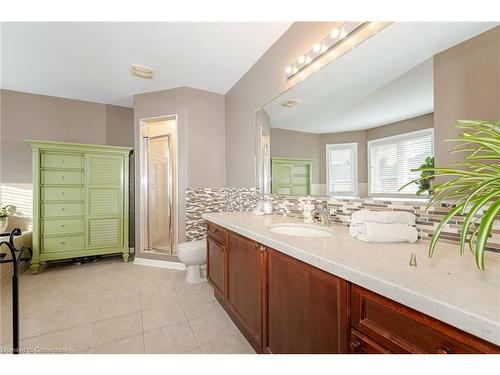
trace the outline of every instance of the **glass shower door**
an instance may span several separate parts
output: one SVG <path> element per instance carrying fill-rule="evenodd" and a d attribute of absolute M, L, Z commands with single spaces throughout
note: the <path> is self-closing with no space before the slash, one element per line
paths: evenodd
<path fill-rule="evenodd" d="M 148 248 L 151 250 L 171 254 L 172 246 L 172 169 L 170 139 L 169 135 L 147 138 L 147 176 L 148 230 Z"/>

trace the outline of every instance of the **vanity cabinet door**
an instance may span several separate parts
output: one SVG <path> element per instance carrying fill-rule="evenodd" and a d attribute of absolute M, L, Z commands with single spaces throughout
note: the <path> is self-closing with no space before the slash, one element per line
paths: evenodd
<path fill-rule="evenodd" d="M 265 251 L 265 247 L 256 242 L 233 233 L 229 232 L 228 237 L 227 268 L 227 297 L 226 302 L 235 323 L 256 350 L 260 351 L 262 347 L 262 284 L 261 279 L 263 275 L 262 269 L 264 264 Z"/>
<path fill-rule="evenodd" d="M 216 294 L 219 298 L 223 300 L 224 296 L 224 289 L 225 281 L 224 283 L 225 263 L 225 253 L 226 251 L 225 246 L 216 241 L 209 236 L 207 236 L 207 276 L 208 280 L 213 287 Z"/>
<path fill-rule="evenodd" d="M 339 353 L 348 353 L 348 285 L 346 281 L 276 251 L 267 249 L 268 269 L 266 308 L 267 324 L 265 343 L 265 351 L 277 354 Z"/>

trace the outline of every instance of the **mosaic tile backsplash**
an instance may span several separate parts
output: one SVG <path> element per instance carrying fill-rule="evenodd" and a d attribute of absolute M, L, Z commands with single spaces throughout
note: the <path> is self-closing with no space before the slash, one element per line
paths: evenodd
<path fill-rule="evenodd" d="M 201 189 L 188 189 L 186 193 L 186 235 L 188 241 L 205 238 L 206 224 L 201 217 L 202 213 L 213 212 L 252 211 L 261 195 L 255 188 L 203 188 Z M 349 226 L 351 213 L 361 209 L 399 211 L 407 211 L 416 215 L 416 225 L 420 239 L 428 241 L 432 236 L 434 229 L 447 212 L 447 208 L 435 207 L 425 211 L 426 201 L 388 200 L 369 198 L 349 198 L 311 197 L 314 204 L 324 203 L 328 204 L 329 214 L 332 222 Z M 270 195 L 265 198 L 272 200 L 274 213 L 295 217 L 302 217 L 302 207 L 307 198 L 276 195 Z M 460 232 L 459 228 L 464 217 L 456 215 L 445 228 L 439 240 L 444 243 L 458 244 Z M 491 238 L 488 242 L 489 250 L 500 252 L 500 222 L 496 220 Z"/>

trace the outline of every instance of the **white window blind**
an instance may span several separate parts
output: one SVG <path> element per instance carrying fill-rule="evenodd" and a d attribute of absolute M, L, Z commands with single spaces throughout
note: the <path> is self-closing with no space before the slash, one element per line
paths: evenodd
<path fill-rule="evenodd" d="M 398 189 L 408 182 L 419 177 L 420 173 L 410 171 L 419 167 L 424 163 L 426 157 L 433 155 L 433 130 L 432 128 L 396 136 L 373 140 L 368 142 L 369 172 L 369 191 L 370 195 L 414 195 L 418 189 L 417 184 L 412 184 L 399 192 Z"/>
<path fill-rule="evenodd" d="M 330 144 L 326 145 L 326 177 L 327 191 L 328 195 L 357 195 L 357 143 L 345 143 L 343 144 Z"/>

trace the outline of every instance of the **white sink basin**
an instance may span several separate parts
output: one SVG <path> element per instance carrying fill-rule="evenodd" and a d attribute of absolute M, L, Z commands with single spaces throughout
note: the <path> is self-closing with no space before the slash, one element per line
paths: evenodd
<path fill-rule="evenodd" d="M 274 224 L 269 227 L 269 229 L 271 232 L 293 236 L 316 237 L 327 237 L 333 235 L 333 229 L 328 227 L 322 227 L 312 224 L 288 223 L 282 223 L 278 224 Z"/>

